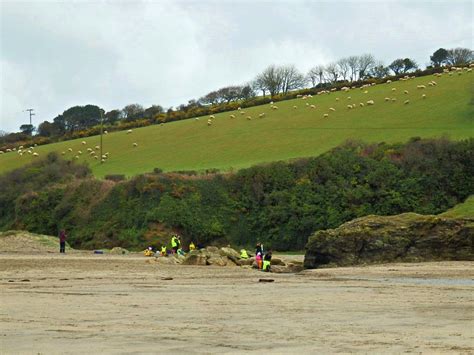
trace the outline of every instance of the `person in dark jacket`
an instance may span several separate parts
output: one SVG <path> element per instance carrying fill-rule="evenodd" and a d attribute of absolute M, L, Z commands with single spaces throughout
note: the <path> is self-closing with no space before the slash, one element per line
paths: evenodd
<path fill-rule="evenodd" d="M 256 247 L 255 254 L 256 255 L 260 253 L 263 257 L 263 249 L 261 243 L 257 243 Z"/>
<path fill-rule="evenodd" d="M 60 249 L 60 253 L 65 253 L 65 248 L 66 240 L 67 236 L 65 230 L 61 230 L 59 234 Z"/>

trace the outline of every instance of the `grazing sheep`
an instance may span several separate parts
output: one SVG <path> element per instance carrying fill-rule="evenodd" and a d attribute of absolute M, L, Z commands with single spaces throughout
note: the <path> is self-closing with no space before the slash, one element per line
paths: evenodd
<path fill-rule="evenodd" d="M 128 129 L 130 130 L 127 130 L 127 134 L 128 134 L 132 133 L 132 129 Z"/>
<path fill-rule="evenodd" d="M 234 116 L 236 115 L 232 114 L 231 113 L 230 118 L 234 119 L 236 117 Z"/>
<path fill-rule="evenodd" d="M 64 151 L 60 154 L 65 155 L 66 153 Z"/>
<path fill-rule="evenodd" d="M 297 98 L 301 98 L 302 96 L 303 95 L 299 94 L 295 97 Z"/>
<path fill-rule="evenodd" d="M 351 105 L 347 105 L 348 110 L 349 109 L 352 109 L 354 107 Z"/>
<path fill-rule="evenodd" d="M 392 88 L 391 91 L 396 91 L 397 89 L 396 88 Z"/>
<path fill-rule="evenodd" d="M 426 94 L 422 94 L 422 98 L 425 99 L 426 98 Z"/>
<path fill-rule="evenodd" d="M 340 98 L 336 97 L 336 101 L 339 101 L 339 99 Z"/>
<path fill-rule="evenodd" d="M 4 154 L 4 151 L 0 151 L 0 154 Z"/>
<path fill-rule="evenodd" d="M 311 106 L 310 104 L 310 108 L 315 109 L 316 109 L 316 107 L 313 103 Z"/>
<path fill-rule="evenodd" d="M 330 109 L 329 107 L 329 110 L 335 112 L 336 110 L 335 109 L 331 107 Z"/>
<path fill-rule="evenodd" d="M 273 105 L 275 103 L 272 101 L 271 100 L 270 105 Z"/>
<path fill-rule="evenodd" d="M 98 157 L 97 154 L 95 157 L 94 155 L 94 159 L 96 159 L 97 161 Z"/>
<path fill-rule="evenodd" d="M 212 124 L 212 120 L 208 120 L 207 123 L 208 126 L 211 126 Z"/>
<path fill-rule="evenodd" d="M 364 103 L 361 102 L 359 105 L 361 106 L 359 107 L 364 107 Z"/>
<path fill-rule="evenodd" d="M 16 151 L 16 147 L 15 147 L 11 150 Z"/>
<path fill-rule="evenodd" d="M 243 115 L 245 114 L 245 111 L 240 111 L 240 114 Z"/>
<path fill-rule="evenodd" d="M 82 153 L 81 149 L 80 151 L 79 149 L 78 154 L 81 155 Z"/>
<path fill-rule="evenodd" d="M 215 116 L 214 115 L 210 115 L 209 118 L 209 119 L 213 120 L 211 119 L 215 119 Z"/>
<path fill-rule="evenodd" d="M 24 148 L 22 144 L 18 149 L 21 150 Z"/>
<path fill-rule="evenodd" d="M 395 98 L 392 98 L 391 101 L 394 102 L 398 99 Z"/>
<path fill-rule="evenodd" d="M 373 100 L 369 100 L 365 103 L 367 103 L 367 105 L 374 105 L 374 101 Z"/>
<path fill-rule="evenodd" d="M 96 150 L 99 150 L 100 148 L 97 144 L 95 147 Z M 71 149 L 71 151 L 72 151 L 72 150 Z"/>
<path fill-rule="evenodd" d="M 466 71 L 468 72 L 472 72 L 472 69 L 470 68 Z"/>
<path fill-rule="evenodd" d="M 106 162 L 106 159 L 102 159 L 101 162 L 104 163 Z"/>
<path fill-rule="evenodd" d="M 334 92 L 336 91 L 336 88 L 333 88 L 329 91 Z"/>
<path fill-rule="evenodd" d="M 408 90 L 404 90 L 404 94 L 409 94 Z"/>
<path fill-rule="evenodd" d="M 391 83 L 392 81 L 391 80 L 387 80 L 386 83 Z"/>
<path fill-rule="evenodd" d="M 73 158 L 78 159 L 79 159 L 79 155 L 78 157 L 77 155 Z"/>
<path fill-rule="evenodd" d="M 247 120 L 251 120 L 253 118 L 251 116 L 247 116 L 246 118 Z"/>
<path fill-rule="evenodd" d="M 271 107 L 273 110 L 278 110 L 278 107 L 274 105 Z"/>
<path fill-rule="evenodd" d="M 433 79 L 431 82 L 433 86 L 436 86 L 437 85 L 437 81 L 436 83 Z"/>
<path fill-rule="evenodd" d="M 68 148 L 68 151 L 71 152 L 74 150 L 72 148 Z"/>
<path fill-rule="evenodd" d="M 404 102 L 405 106 L 407 103 L 408 105 L 410 101 L 409 100 L 405 100 Z"/>
<path fill-rule="evenodd" d="M 259 116 L 259 118 L 261 118 L 265 117 L 265 113 L 260 113 Z"/>
<path fill-rule="evenodd" d="M 103 133 L 107 135 L 108 133 L 108 131 L 106 129 Z"/>
<path fill-rule="evenodd" d="M 13 150 L 9 149 L 6 149 L 6 152 L 11 152 Z"/>
<path fill-rule="evenodd" d="M 295 105 L 294 104 L 293 109 L 297 109 L 297 106 Z"/>
<path fill-rule="evenodd" d="M 35 157 L 38 157 L 39 155 L 39 154 L 35 152 L 36 153 L 33 153 L 34 158 Z"/>
<path fill-rule="evenodd" d="M 138 147 L 138 145 L 135 141 L 133 144 L 133 147 Z"/>
<path fill-rule="evenodd" d="M 424 85 L 417 85 L 417 89 L 424 89 L 427 87 Z"/>
<path fill-rule="evenodd" d="M 241 107 L 238 107 L 239 112 L 241 109 Z"/>
<path fill-rule="evenodd" d="M 323 116 L 323 118 L 325 118 L 329 117 L 329 114 L 325 113 Z"/>
<path fill-rule="evenodd" d="M 347 100 L 351 100 L 351 96 L 349 96 L 348 95 Z"/>
<path fill-rule="evenodd" d="M 84 141 L 81 142 L 82 145 L 86 145 L 86 142 Z"/>
<path fill-rule="evenodd" d="M 390 101 L 390 98 L 386 97 L 383 99 L 387 102 Z"/>

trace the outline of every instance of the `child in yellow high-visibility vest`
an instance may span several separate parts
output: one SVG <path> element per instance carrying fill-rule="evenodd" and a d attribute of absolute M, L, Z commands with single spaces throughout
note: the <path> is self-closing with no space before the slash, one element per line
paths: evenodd
<path fill-rule="evenodd" d="M 267 272 L 271 271 L 271 265 L 272 251 L 270 250 L 265 254 L 263 262 L 263 266 L 262 270 Z"/>

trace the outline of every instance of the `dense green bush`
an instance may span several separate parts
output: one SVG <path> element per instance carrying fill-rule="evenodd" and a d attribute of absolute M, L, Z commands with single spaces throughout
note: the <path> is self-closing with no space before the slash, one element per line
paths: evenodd
<path fill-rule="evenodd" d="M 0 229 L 23 228 L 37 233 L 56 234 L 59 228 L 67 228 L 72 246 L 90 248 L 120 246 L 128 248 L 142 248 L 153 242 L 148 237 L 152 226 L 162 226 L 162 230 L 177 231 L 188 241 L 192 239 L 196 243 L 231 243 L 235 245 L 251 246 L 258 240 L 279 250 L 301 250 L 306 243 L 308 236 L 317 230 L 337 227 L 348 220 L 370 214 L 389 215 L 407 212 L 434 214 L 444 211 L 474 193 L 474 139 L 456 142 L 443 139 L 430 140 L 415 138 L 404 144 L 366 144 L 358 142 L 349 142 L 318 157 L 255 166 L 232 174 L 220 174 L 212 170 L 203 175 L 153 172 L 118 183 L 106 180 L 102 181 L 90 178 L 87 168 L 66 162 L 53 155 L 44 160 L 0 177 Z"/>

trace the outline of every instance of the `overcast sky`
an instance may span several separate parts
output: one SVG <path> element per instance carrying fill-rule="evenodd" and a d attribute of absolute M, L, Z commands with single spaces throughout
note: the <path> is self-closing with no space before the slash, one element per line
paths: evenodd
<path fill-rule="evenodd" d="M 25 108 L 35 108 L 34 125 L 53 118 L 73 105 L 96 104 L 108 111 L 132 103 L 139 103 L 146 107 L 156 103 L 166 107 L 179 105 L 226 85 L 245 83 L 270 64 L 295 64 L 303 73 L 315 65 L 328 63 L 344 56 L 371 53 L 387 64 L 397 57 L 412 57 L 421 65 L 429 63 L 429 55 L 439 48 L 473 47 L 473 6 L 471 1 L 267 1 L 121 1 L 66 1 L 1 1 L 0 61 L 1 86 L 0 109 L 0 130 L 17 131 L 20 125 L 29 121 Z"/>

